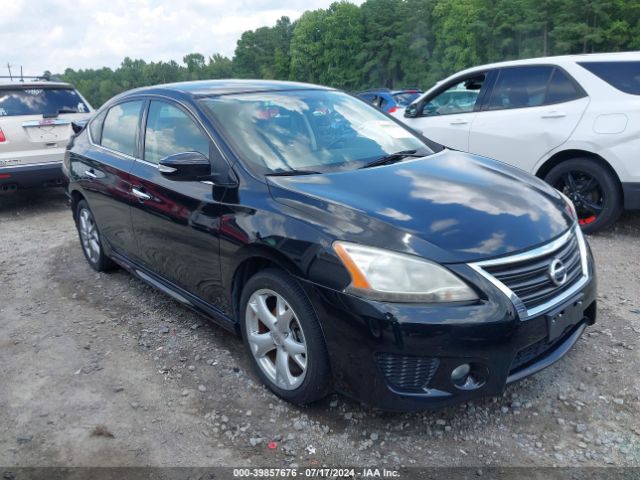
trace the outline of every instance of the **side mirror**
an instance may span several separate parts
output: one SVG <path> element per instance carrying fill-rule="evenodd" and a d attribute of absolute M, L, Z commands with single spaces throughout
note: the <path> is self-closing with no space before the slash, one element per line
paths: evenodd
<path fill-rule="evenodd" d="M 72 131 L 73 131 L 75 135 L 79 134 L 86 126 L 88 122 L 88 119 L 85 119 L 81 120 L 75 120 L 71 122 Z"/>
<path fill-rule="evenodd" d="M 177 181 L 199 181 L 211 179 L 211 165 L 208 158 L 198 152 L 183 152 L 166 157 L 160 160 L 158 168 L 161 174 L 169 179 Z"/>
<path fill-rule="evenodd" d="M 409 118 L 414 118 L 418 117 L 419 108 L 419 104 L 411 104 L 405 108 L 404 117 Z"/>

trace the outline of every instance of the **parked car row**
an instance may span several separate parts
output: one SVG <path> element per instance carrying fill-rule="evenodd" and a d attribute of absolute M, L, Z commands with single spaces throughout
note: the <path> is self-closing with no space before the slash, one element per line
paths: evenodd
<path fill-rule="evenodd" d="M 62 171 L 84 255 L 92 269 L 105 272 L 118 266 L 241 336 L 258 377 L 279 397 L 304 405 L 336 390 L 369 404 L 391 410 L 421 409 L 501 393 L 507 385 L 540 371 L 563 357 L 597 318 L 596 272 L 584 233 L 611 224 L 623 208 L 640 208 L 640 168 L 636 159 L 640 144 L 640 58 L 637 53 L 550 58 L 494 64 L 470 69 L 446 79 L 426 92 L 381 90 L 363 92 L 360 99 L 331 88 L 291 82 L 227 80 L 179 83 L 136 89 L 114 97 L 96 112 L 70 85 L 43 81 L 0 86 L 0 183 L 29 186 L 26 165 L 59 163 L 62 145 L 67 143 Z"/>

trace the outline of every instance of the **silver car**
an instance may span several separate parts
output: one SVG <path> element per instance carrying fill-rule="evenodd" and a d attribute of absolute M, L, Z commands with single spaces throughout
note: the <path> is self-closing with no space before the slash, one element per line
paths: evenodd
<path fill-rule="evenodd" d="M 62 166 L 66 146 L 73 132 L 72 123 L 82 123 L 91 116 L 93 108 L 71 84 L 44 80 L 30 81 L 0 81 L 0 193 L 12 191 L 23 188 L 60 185 L 63 181 Z"/>

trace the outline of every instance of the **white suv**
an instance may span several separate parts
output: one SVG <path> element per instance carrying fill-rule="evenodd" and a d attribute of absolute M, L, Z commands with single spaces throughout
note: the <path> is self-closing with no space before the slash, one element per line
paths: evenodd
<path fill-rule="evenodd" d="M 426 136 L 450 148 L 487 156 L 519 167 L 544 179 L 572 199 L 577 209 L 584 231 L 591 232 L 609 225 L 617 219 L 623 208 L 640 210 L 640 52 L 549 57 L 505 62 L 472 68 L 453 75 L 431 88 L 405 109 L 397 111 L 394 115 Z"/>
<path fill-rule="evenodd" d="M 13 191 L 20 188 L 60 185 L 63 181 L 62 166 L 66 146 L 72 133 L 72 122 L 84 122 L 90 117 L 92 110 L 91 106 L 70 84 L 43 80 L 29 82 L 19 81 L 0 81 L 0 193 Z"/>

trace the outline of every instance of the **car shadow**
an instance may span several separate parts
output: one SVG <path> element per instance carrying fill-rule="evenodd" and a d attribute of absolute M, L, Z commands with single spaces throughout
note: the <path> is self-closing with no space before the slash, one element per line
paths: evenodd
<path fill-rule="evenodd" d="M 63 189 L 58 187 L 52 187 L 48 188 L 19 190 L 17 192 L 2 194 L 0 196 L 0 214 L 13 217 L 32 214 L 39 215 L 61 210 L 68 207 L 67 198 Z"/>

